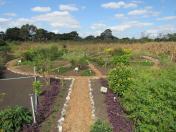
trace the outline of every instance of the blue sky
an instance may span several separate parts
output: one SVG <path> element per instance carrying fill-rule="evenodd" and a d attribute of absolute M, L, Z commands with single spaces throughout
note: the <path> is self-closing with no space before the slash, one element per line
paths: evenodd
<path fill-rule="evenodd" d="M 60 33 L 74 31 L 78 31 L 81 36 L 94 35 L 98 35 L 106 29 L 109 28 L 112 30 L 114 35 L 121 38 L 124 37 L 139 37 L 145 35 L 152 37 L 154 37 L 161 33 L 171 33 L 176 32 L 176 0 L 83 0 L 30 0 L 26 1 L 22 0 L 0 0 L 0 30 L 5 31 L 7 28 L 16 26 L 19 27 L 22 25 L 27 23 L 36 25 L 36 26 L 47 29 L 49 31 L 58 32 Z"/>

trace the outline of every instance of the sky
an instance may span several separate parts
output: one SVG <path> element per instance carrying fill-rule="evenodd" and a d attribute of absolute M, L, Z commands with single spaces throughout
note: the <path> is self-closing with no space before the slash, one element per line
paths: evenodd
<path fill-rule="evenodd" d="M 176 0 L 0 0 L 0 31 L 4 31 L 8 28 L 13 27 L 20 27 L 25 24 L 33 24 L 40 28 L 57 33 L 64 33 L 72 31 L 76 31 L 83 37 L 90 35 L 98 35 L 106 29 L 112 29 L 113 35 L 120 38 L 127 37 L 133 38 L 132 37 L 138 38 L 144 36 L 155 37 L 162 33 L 163 34 L 172 33 L 176 32 Z"/>

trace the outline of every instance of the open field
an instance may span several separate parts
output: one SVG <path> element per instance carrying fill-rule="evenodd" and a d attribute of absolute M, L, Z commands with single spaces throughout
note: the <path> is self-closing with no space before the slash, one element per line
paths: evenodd
<path fill-rule="evenodd" d="M 158 42 L 140 43 L 129 44 L 111 43 L 102 42 L 104 43 L 98 43 L 82 42 L 65 41 L 61 42 L 53 42 L 43 43 L 35 42 L 37 43 L 27 42 L 22 42 L 22 44 L 18 45 L 11 45 L 12 49 L 13 52 L 17 55 L 21 53 L 22 52 L 24 52 L 29 49 L 32 48 L 43 47 L 41 48 L 49 47 L 54 45 L 59 47 L 60 48 L 64 47 L 62 46 L 65 45 L 66 45 L 68 50 L 70 51 L 74 51 L 93 52 L 102 52 L 104 49 L 109 48 L 129 48 L 135 51 L 146 51 L 151 52 L 154 54 L 164 53 L 169 54 L 175 53 L 176 47 L 176 42 Z"/>
<path fill-rule="evenodd" d="M 57 95 L 54 94 L 56 100 L 51 102 L 51 113 L 40 122 L 37 130 L 44 132 L 51 131 L 51 130 L 56 131 L 61 129 L 65 132 L 75 132 L 80 131 L 89 132 L 91 129 L 93 124 L 99 119 L 106 122 L 111 129 L 115 132 L 121 130 L 126 132 L 135 131 L 158 131 L 167 130 L 172 131 L 176 130 L 175 125 L 176 111 L 175 107 L 176 87 L 175 81 L 176 61 L 176 42 L 160 42 L 140 44 L 141 43 L 131 44 L 105 43 L 89 43 L 69 42 L 52 43 L 35 43 L 9 44 L 10 49 L 8 54 L 13 56 L 13 60 L 8 62 L 7 67 L 10 71 L 33 76 L 33 67 L 36 67 L 37 76 L 43 76 L 46 80 L 50 78 L 74 78 L 75 80 L 71 91 L 67 90 L 68 86 L 66 86 L 66 89 L 60 88 Z M 99 89 L 103 86 L 108 88 L 108 92 L 103 95 Z M 47 102 L 43 101 L 43 111 L 47 110 L 46 106 Z M 11 90 L 9 94 L 14 93 L 18 90 L 16 88 L 14 92 Z M 27 82 L 22 82 L 27 86 Z M 65 110 L 62 110 L 62 106 L 64 106 Z M 3 87 L 8 84 L 2 84 Z M 78 71 L 74 70 L 78 67 Z M 48 98 L 47 94 L 44 98 Z M 65 100 L 67 104 L 63 104 Z M 33 82 L 31 81 L 28 85 L 29 85 Z M 27 130 L 30 128 L 24 128 Z M 20 90 L 22 93 L 23 89 Z"/>

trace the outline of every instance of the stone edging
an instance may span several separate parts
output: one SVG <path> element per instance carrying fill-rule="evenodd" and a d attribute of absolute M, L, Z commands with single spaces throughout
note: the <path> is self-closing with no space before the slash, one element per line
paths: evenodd
<path fill-rule="evenodd" d="M 63 125 L 65 118 L 66 114 L 66 110 L 68 106 L 69 100 L 70 102 L 70 98 L 72 91 L 73 86 L 75 79 L 73 78 L 65 78 L 71 80 L 72 80 L 72 82 L 70 86 L 68 92 L 69 90 L 67 97 L 66 96 L 66 101 L 65 102 L 61 112 L 61 116 L 59 120 L 57 121 L 58 123 L 57 127 L 59 132 L 60 132 L 64 131 L 61 129 L 63 129 Z"/>
<path fill-rule="evenodd" d="M 91 83 L 91 79 L 89 79 L 89 95 L 92 109 L 91 114 L 92 112 L 92 118 L 94 122 L 96 120 L 95 111 L 95 106 L 94 103 L 95 105 L 94 100 L 93 98 L 94 98 L 92 94 L 93 89 L 92 88 Z"/>

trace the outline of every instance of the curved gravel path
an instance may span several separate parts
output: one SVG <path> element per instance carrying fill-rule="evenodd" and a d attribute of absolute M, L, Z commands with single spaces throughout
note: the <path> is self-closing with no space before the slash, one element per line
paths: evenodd
<path fill-rule="evenodd" d="M 63 132 L 90 132 L 90 128 L 93 122 L 92 115 L 92 108 L 89 93 L 89 79 L 94 78 L 92 77 L 86 77 L 80 76 L 76 76 L 71 78 L 75 78 L 70 99 L 66 113 L 65 119 L 63 125 Z M 22 71 L 16 67 L 14 67 L 14 64 L 16 60 L 14 60 L 7 63 L 7 69 L 13 72 L 22 74 L 27 75 L 33 75 L 33 72 Z M 103 77 L 102 73 L 92 64 L 89 64 L 89 68 L 90 67 L 92 71 L 94 71 L 96 76 L 93 76 L 99 78 Z M 51 74 L 50 76 L 52 76 Z"/>

